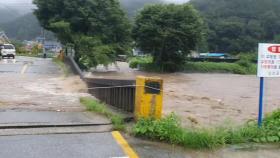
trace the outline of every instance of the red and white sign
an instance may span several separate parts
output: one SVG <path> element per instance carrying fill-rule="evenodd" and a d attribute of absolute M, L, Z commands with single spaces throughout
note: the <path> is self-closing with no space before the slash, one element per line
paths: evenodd
<path fill-rule="evenodd" d="M 272 44 L 260 43 L 259 46 L 258 53 L 259 51 L 258 58 L 258 77 L 280 77 L 280 44 Z"/>

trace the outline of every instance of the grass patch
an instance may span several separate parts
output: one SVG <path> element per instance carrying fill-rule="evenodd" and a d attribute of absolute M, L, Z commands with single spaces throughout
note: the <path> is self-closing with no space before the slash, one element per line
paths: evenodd
<path fill-rule="evenodd" d="M 70 74 L 70 70 L 69 69 L 64 62 L 57 58 L 53 58 L 53 62 L 58 65 L 63 72 L 65 76 L 68 76 Z"/>
<path fill-rule="evenodd" d="M 19 56 L 32 57 L 41 57 L 37 54 L 26 53 L 22 53 L 20 54 L 16 54 Z"/>
<path fill-rule="evenodd" d="M 114 113 L 108 109 L 106 105 L 96 100 L 90 98 L 84 97 L 85 98 L 80 98 L 80 102 L 84 105 L 86 106 L 87 110 L 95 112 L 103 115 L 110 119 L 113 125 L 113 129 L 123 131 L 125 128 L 124 122 L 124 118 L 123 117 L 119 115 Z"/>
<path fill-rule="evenodd" d="M 136 136 L 150 139 L 155 140 L 163 141 L 169 143 L 179 145 L 190 148 L 200 149 L 207 148 L 214 148 L 219 147 L 225 144 L 225 136 L 226 138 L 225 132 L 219 130 L 211 129 L 186 129 L 182 128 L 179 120 L 177 116 L 172 114 L 159 120 L 151 119 L 140 119 L 133 128 L 133 132 Z"/>
<path fill-rule="evenodd" d="M 222 63 L 214 62 L 196 62 L 186 61 L 186 62 L 180 69 L 180 71 L 186 72 L 190 72 L 211 73 L 226 73 L 241 74 L 245 75 L 250 74 L 256 74 L 257 72 L 257 64 L 255 64 L 249 55 L 243 55 L 239 58 L 241 58 L 241 60 L 235 63 L 228 63 L 220 62 Z M 129 59 L 129 63 L 131 68 L 141 68 L 139 69 L 143 71 L 154 72 L 162 72 L 162 71 L 161 67 L 153 63 L 153 59 L 150 55 L 145 57 L 134 57 Z"/>
<path fill-rule="evenodd" d="M 197 72 L 212 73 L 214 72 L 219 73 L 224 73 L 243 74 L 256 74 L 257 70 L 257 65 L 255 64 L 249 63 L 249 64 L 245 66 L 241 65 L 245 63 L 240 64 L 238 63 L 224 63 L 206 62 L 187 62 L 184 66 L 183 71 L 188 72 Z"/>
<path fill-rule="evenodd" d="M 259 129 L 256 122 L 249 122 L 242 126 L 238 127 L 228 127 L 206 128 L 195 128 L 191 129 L 182 127 L 179 118 L 174 114 L 172 114 L 159 120 L 151 119 L 153 118 L 145 119 L 140 119 L 133 128 L 133 134 L 139 137 L 166 142 L 171 144 L 180 145 L 187 148 L 202 149 L 213 149 L 221 147 L 228 145 L 244 143 L 267 143 L 280 142 L 280 110 L 278 110 L 273 113 L 267 116 L 264 120 L 263 127 Z"/>
<path fill-rule="evenodd" d="M 148 64 L 151 64 L 153 61 L 153 57 L 151 56 L 145 56 L 143 57 L 133 57 L 129 59 L 129 66 L 132 68 L 138 68 L 138 66 L 144 66 Z"/>

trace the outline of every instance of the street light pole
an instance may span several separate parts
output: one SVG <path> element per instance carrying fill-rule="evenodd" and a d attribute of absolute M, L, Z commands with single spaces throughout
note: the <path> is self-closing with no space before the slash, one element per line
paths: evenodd
<path fill-rule="evenodd" d="M 44 28 L 42 28 L 43 38 L 42 44 L 43 48 L 43 57 L 46 58 L 47 57 L 45 47 L 45 32 Z"/>

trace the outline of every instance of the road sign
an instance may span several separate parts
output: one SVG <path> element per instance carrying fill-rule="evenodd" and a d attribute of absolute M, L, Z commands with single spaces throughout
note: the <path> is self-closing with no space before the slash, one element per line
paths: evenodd
<path fill-rule="evenodd" d="M 258 65 L 258 77 L 280 77 L 280 44 L 272 44 L 260 43 L 259 46 Z"/>
<path fill-rule="evenodd" d="M 267 77 L 280 77 L 280 44 L 275 44 L 261 43 L 259 44 L 258 55 L 258 77 L 260 77 L 260 85 L 259 104 L 259 109 L 258 126 L 260 127 L 262 126 L 263 112 L 263 107 L 264 87 L 264 78 Z"/>

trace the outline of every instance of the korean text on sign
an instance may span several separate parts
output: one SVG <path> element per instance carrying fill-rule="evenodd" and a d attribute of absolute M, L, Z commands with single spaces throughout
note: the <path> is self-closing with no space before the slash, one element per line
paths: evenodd
<path fill-rule="evenodd" d="M 270 44 L 261 43 L 259 44 L 258 67 L 258 77 L 280 77 L 280 44 Z"/>

